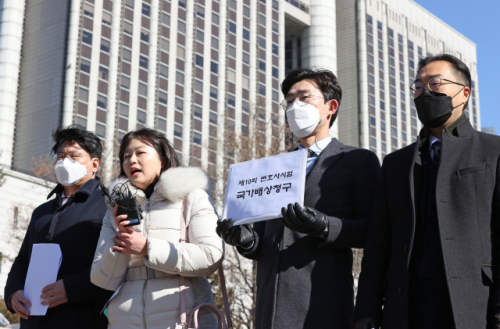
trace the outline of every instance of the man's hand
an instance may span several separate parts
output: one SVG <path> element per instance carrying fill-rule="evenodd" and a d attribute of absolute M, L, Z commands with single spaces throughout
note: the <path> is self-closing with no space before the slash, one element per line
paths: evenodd
<path fill-rule="evenodd" d="M 297 232 L 317 236 L 323 235 L 327 230 L 328 224 L 326 215 L 314 209 L 307 207 L 302 208 L 298 203 L 293 204 L 289 203 L 287 207 L 283 207 L 281 211 L 283 217 L 278 219 L 288 228 Z"/>
<path fill-rule="evenodd" d="M 232 219 L 222 220 L 219 219 L 217 223 L 216 233 L 228 244 L 233 246 L 247 248 L 251 246 L 255 239 L 254 235 L 254 231 L 252 227 L 248 224 L 234 226 L 234 222 Z"/>
<path fill-rule="evenodd" d="M 356 320 L 354 324 L 354 329 L 378 329 L 380 326 L 379 321 L 375 319 L 371 318 L 361 318 L 357 320 Z"/>
<path fill-rule="evenodd" d="M 129 228 L 125 228 L 126 230 L 125 232 L 119 231 L 115 233 L 115 237 L 113 239 L 116 244 L 113 248 L 114 250 L 122 252 L 122 253 L 146 256 L 148 255 L 147 250 L 147 240 L 145 236 L 140 233 L 136 232 Z"/>
<path fill-rule="evenodd" d="M 64 285 L 63 280 L 61 279 L 52 284 L 48 285 L 42 289 L 42 294 L 40 297 L 43 301 L 40 303 L 43 305 L 49 305 L 49 308 L 52 308 L 64 303 L 67 303 L 68 301 Z"/>
<path fill-rule="evenodd" d="M 28 320 L 28 317 L 31 313 L 27 310 L 26 305 L 31 308 L 31 304 L 27 298 L 23 295 L 24 290 L 18 290 L 12 295 L 11 302 L 12 307 L 17 314 L 22 318 Z"/>

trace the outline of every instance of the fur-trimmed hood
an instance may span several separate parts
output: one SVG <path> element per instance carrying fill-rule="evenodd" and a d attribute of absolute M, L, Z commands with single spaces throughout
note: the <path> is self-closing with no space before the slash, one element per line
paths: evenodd
<path fill-rule="evenodd" d="M 198 189 L 205 190 L 209 195 L 211 190 L 209 177 L 207 175 L 201 168 L 191 167 L 174 167 L 176 168 L 171 168 L 162 173 L 158 182 L 154 187 L 154 191 L 150 198 L 151 200 L 156 202 L 164 200 L 174 203 L 182 200 L 192 192 Z M 107 187 L 110 194 L 114 187 L 119 184 L 127 183 L 130 190 L 136 197 L 140 205 L 147 201 L 144 192 L 133 185 L 129 181 L 127 177 L 118 177 L 118 178 L 110 182 Z M 107 202 L 109 197 L 105 196 L 106 204 L 110 210 L 111 208 Z"/>

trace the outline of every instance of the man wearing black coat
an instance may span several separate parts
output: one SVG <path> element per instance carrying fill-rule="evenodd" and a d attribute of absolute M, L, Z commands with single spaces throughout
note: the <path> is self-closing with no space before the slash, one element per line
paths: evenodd
<path fill-rule="evenodd" d="M 48 196 L 48 199 L 55 194 L 55 198 L 41 205 L 34 210 L 27 232 L 18 255 L 13 264 L 6 283 L 5 292 L 7 306 L 11 312 L 16 313 L 21 317 L 21 329 L 36 329 L 43 328 L 58 329 L 92 329 L 107 328 L 108 322 L 106 317 L 100 313 L 112 293 L 90 283 L 90 270 L 98 240 L 102 223 L 106 208 L 99 185 L 100 179 L 96 176 L 102 152 L 101 144 L 99 138 L 90 132 L 75 128 L 60 129 L 54 133 L 55 172 L 59 183 Z M 24 297 L 23 292 L 33 245 L 38 243 L 52 243 L 59 244 L 63 256 L 56 282 L 43 288 L 41 293 L 42 305 L 50 305 L 45 316 L 30 316 L 27 305 L 31 302 Z"/>
<path fill-rule="evenodd" d="M 297 204 L 282 205 L 282 218 L 255 223 L 253 227 L 249 225 L 234 226 L 231 219 L 219 222 L 217 233 L 229 244 L 237 246 L 239 254 L 257 261 L 257 288 L 256 327 L 260 329 L 328 328 L 351 329 L 354 303 L 352 268 L 353 257 L 351 248 L 363 248 L 374 193 L 380 170 L 379 160 L 373 152 L 345 145 L 329 136 L 329 128 L 335 119 L 341 98 L 341 89 L 334 74 L 329 71 L 298 68 L 290 72 L 282 84 L 282 91 L 286 99 L 283 104 L 291 130 L 300 140 L 300 147 L 309 149 L 304 204 L 305 208 Z"/>
<path fill-rule="evenodd" d="M 475 131 L 464 113 L 471 90 L 471 79 L 469 70 L 463 62 L 451 55 L 438 55 L 420 59 L 416 81 L 412 87 L 418 115 L 424 126 L 416 142 L 387 156 L 382 167 L 382 173 L 367 236 L 355 312 L 355 329 L 376 328 L 393 329 L 420 328 L 431 329 L 436 328 L 457 329 L 499 328 L 493 325 L 500 306 L 499 272 L 500 258 L 500 137 Z"/>

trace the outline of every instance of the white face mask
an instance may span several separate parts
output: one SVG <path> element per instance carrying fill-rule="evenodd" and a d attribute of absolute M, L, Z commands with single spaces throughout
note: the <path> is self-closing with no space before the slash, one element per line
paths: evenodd
<path fill-rule="evenodd" d="M 286 112 L 287 117 L 289 126 L 293 134 L 300 138 L 308 136 L 312 134 L 322 119 L 328 116 L 321 118 L 319 112 L 326 104 L 326 103 L 319 109 L 313 105 L 305 102 L 298 101 L 294 101 L 292 105 Z"/>
<path fill-rule="evenodd" d="M 87 175 L 91 175 L 93 173 L 87 173 L 86 168 L 92 161 L 92 160 L 86 165 L 81 164 L 75 160 L 70 158 L 64 158 L 63 160 L 59 161 L 55 164 L 54 169 L 58 182 L 64 186 L 72 186 L 76 184 L 80 179 Z"/>

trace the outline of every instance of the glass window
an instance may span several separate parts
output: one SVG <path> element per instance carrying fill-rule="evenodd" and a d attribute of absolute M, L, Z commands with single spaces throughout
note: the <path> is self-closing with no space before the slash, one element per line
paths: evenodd
<path fill-rule="evenodd" d="M 109 71 L 106 67 L 100 66 L 99 69 L 99 78 L 104 80 L 108 81 L 109 75 Z"/>
<path fill-rule="evenodd" d="M 266 19 L 264 15 L 260 14 L 259 15 L 259 24 L 265 27 L 266 25 Z"/>
<path fill-rule="evenodd" d="M 182 137 L 182 127 L 176 124 L 174 126 L 174 136 L 181 137 Z"/>
<path fill-rule="evenodd" d="M 124 32 L 129 34 L 132 35 L 133 33 L 133 28 L 132 24 L 128 23 L 129 22 L 124 22 Z"/>
<path fill-rule="evenodd" d="M 178 31 L 184 33 L 186 32 L 186 24 L 182 21 L 179 20 L 178 23 Z"/>
<path fill-rule="evenodd" d="M 177 48 L 177 57 L 184 59 L 185 53 L 185 49 L 182 47 L 178 45 Z"/>
<path fill-rule="evenodd" d="M 259 84 L 258 88 L 259 90 L 259 94 L 265 96 L 266 94 L 266 89 L 264 85 L 260 84 Z"/>
<path fill-rule="evenodd" d="M 130 78 L 123 75 L 121 77 L 121 86 L 126 88 L 129 89 L 130 87 Z"/>
<path fill-rule="evenodd" d="M 91 17 L 95 16 L 94 15 L 94 7 L 92 5 L 85 3 L 84 4 L 83 8 L 84 10 L 84 15 Z"/>
<path fill-rule="evenodd" d="M 141 55 L 140 57 L 140 61 L 139 63 L 140 67 L 147 69 L 148 69 L 148 58 Z"/>
<path fill-rule="evenodd" d="M 211 42 L 211 47 L 215 49 L 218 49 L 219 47 L 219 45 L 218 38 L 217 38 L 213 36 L 212 35 Z"/>
<path fill-rule="evenodd" d="M 205 8 L 199 4 L 197 6 L 197 15 L 203 18 L 205 17 Z"/>
<path fill-rule="evenodd" d="M 228 105 L 229 105 L 234 107 L 235 105 L 235 96 L 231 95 L 228 95 Z"/>
<path fill-rule="evenodd" d="M 249 64 L 250 61 L 250 57 L 248 53 L 244 52 L 243 53 L 242 59 L 244 63 Z"/>
<path fill-rule="evenodd" d="M 76 125 L 81 129 L 86 130 L 87 124 L 87 120 L 84 118 L 78 116 L 76 119 Z"/>
<path fill-rule="evenodd" d="M 219 15 L 215 13 L 212 13 L 212 23 L 218 25 L 219 25 Z"/>
<path fill-rule="evenodd" d="M 196 145 L 197 144 L 201 145 L 201 134 L 196 132 L 194 132 L 193 135 L 193 141 Z"/>
<path fill-rule="evenodd" d="M 142 30 L 141 31 L 141 40 L 147 43 L 149 43 L 150 33 L 148 31 Z"/>
<path fill-rule="evenodd" d="M 210 88 L 210 97 L 217 99 L 218 95 L 218 89 L 212 86 Z"/>
<path fill-rule="evenodd" d="M 242 86 L 247 89 L 249 89 L 249 80 L 248 78 L 243 76 L 242 79 Z"/>
<path fill-rule="evenodd" d="M 273 43 L 272 46 L 272 53 L 275 55 L 279 55 L 279 50 L 278 45 Z"/>
<path fill-rule="evenodd" d="M 184 74 L 178 71 L 176 73 L 176 82 L 183 85 L 184 83 Z"/>
<path fill-rule="evenodd" d="M 195 60 L 196 64 L 197 65 L 201 67 L 203 67 L 203 56 L 196 54 Z"/>
<path fill-rule="evenodd" d="M 273 67 L 272 70 L 272 74 L 274 78 L 279 78 L 279 69 L 275 67 Z"/>
<path fill-rule="evenodd" d="M 210 123 L 218 124 L 217 123 L 217 114 L 213 112 L 210 112 L 209 119 Z"/>
<path fill-rule="evenodd" d="M 216 62 L 212 61 L 211 62 L 211 72 L 217 74 L 218 74 L 218 64 Z"/>
<path fill-rule="evenodd" d="M 185 8 L 186 8 L 186 0 L 179 0 L 179 6 Z"/>
<path fill-rule="evenodd" d="M 138 92 L 140 95 L 148 97 L 147 96 L 147 85 L 142 83 L 139 83 Z"/>
<path fill-rule="evenodd" d="M 229 44 L 228 52 L 229 56 L 230 56 L 234 58 L 236 58 L 236 48 L 230 45 Z"/>
<path fill-rule="evenodd" d="M 273 32 L 279 33 L 279 24 L 277 22 L 273 21 L 272 26 L 272 28 Z"/>
<path fill-rule="evenodd" d="M 203 43 L 204 41 L 204 32 L 200 30 L 197 30 L 196 33 L 196 39 L 201 42 Z"/>
<path fill-rule="evenodd" d="M 259 47 L 264 48 L 262 49 L 266 49 L 266 40 L 264 38 L 260 37 L 259 38 Z"/>
<path fill-rule="evenodd" d="M 235 23 L 231 21 L 229 23 L 229 31 L 235 34 L 236 34 L 236 23 Z"/>
<path fill-rule="evenodd" d="M 86 102 L 88 102 L 89 93 L 88 90 L 85 89 L 80 87 L 79 90 L 79 100 Z"/>
<path fill-rule="evenodd" d="M 249 41 L 250 37 L 250 31 L 244 28 L 243 29 L 243 37 L 244 39 Z"/>
<path fill-rule="evenodd" d="M 165 132 L 166 130 L 166 120 L 159 118 L 158 119 L 158 129 Z"/>
<path fill-rule="evenodd" d="M 168 94 L 162 91 L 159 91 L 159 102 L 163 104 L 167 104 L 168 96 Z"/>
<path fill-rule="evenodd" d="M 370 116 L 370 124 L 374 127 L 376 127 L 376 118 L 374 116 Z"/>
<path fill-rule="evenodd" d="M 108 13 L 104 12 L 102 14 L 102 22 L 107 25 L 111 25 L 112 21 L 112 15 Z"/>
<path fill-rule="evenodd" d="M 167 13 L 162 13 L 162 24 L 168 26 L 170 26 L 170 15 L 166 14 Z"/>
<path fill-rule="evenodd" d="M 131 8 L 134 8 L 134 0 L 126 0 L 125 5 Z"/>
<path fill-rule="evenodd" d="M 161 50 L 165 51 L 166 52 L 170 51 L 169 50 L 169 40 L 168 40 L 161 38 L 160 45 L 161 46 Z"/>
<path fill-rule="evenodd" d="M 151 10 L 149 5 L 145 3 L 143 3 L 142 6 L 142 14 L 146 16 L 150 16 L 150 14 Z"/>
<path fill-rule="evenodd" d="M 263 71 L 267 70 L 266 69 L 266 65 L 264 61 L 259 61 L 259 69 Z"/>
<path fill-rule="evenodd" d="M 129 113 L 129 109 L 128 105 L 124 104 L 125 103 L 120 103 L 120 115 L 127 117 L 128 117 Z"/>
<path fill-rule="evenodd" d="M 168 78 L 168 67 L 163 65 L 160 65 L 160 72 L 159 70 L 160 75 L 166 78 Z"/>
<path fill-rule="evenodd" d="M 125 48 L 123 48 L 122 54 L 122 58 L 128 61 L 129 63 L 131 60 L 131 51 Z"/>
<path fill-rule="evenodd" d="M 236 10 L 237 10 L 237 4 L 236 0 L 229 0 L 229 5 L 231 9 Z"/>
<path fill-rule="evenodd" d="M 182 112 L 183 110 L 183 100 L 182 100 L 178 98 L 176 98 L 175 101 L 175 105 L 176 109 Z"/>
<path fill-rule="evenodd" d="M 229 81 L 234 83 L 235 81 L 236 74 L 235 71 L 231 70 L 228 70 L 228 79 Z"/>
<path fill-rule="evenodd" d="M 197 80 L 195 80 L 195 91 L 202 93 L 203 93 L 203 83 L 201 81 Z"/>
<path fill-rule="evenodd" d="M 246 17 L 250 18 L 250 8 L 244 5 L 243 8 L 243 15 Z"/>
<path fill-rule="evenodd" d="M 80 66 L 80 70 L 87 73 L 90 73 L 90 61 L 84 60 L 86 59 L 81 59 Z"/>
<path fill-rule="evenodd" d="M 96 135 L 102 138 L 104 138 L 106 133 L 106 126 L 102 125 L 103 124 L 96 123 L 96 132 L 95 130 Z"/>
<path fill-rule="evenodd" d="M 101 95 L 97 95 L 97 106 L 102 108 L 105 109 L 107 108 L 107 98 L 105 96 Z"/>
<path fill-rule="evenodd" d="M 146 112 L 138 109 L 137 112 L 137 121 L 144 124 L 146 123 Z"/>
<path fill-rule="evenodd" d="M 194 111 L 194 116 L 200 118 L 202 118 L 202 108 L 200 106 L 196 105 L 195 104 Z"/>
<path fill-rule="evenodd" d="M 89 32 L 84 30 L 82 34 L 82 42 L 87 44 L 92 45 L 92 33 Z"/>
<path fill-rule="evenodd" d="M 110 51 L 110 41 L 107 40 L 102 38 L 101 41 L 101 48 L 100 48 L 101 50 L 106 52 L 109 53 Z"/>
<path fill-rule="evenodd" d="M 279 102 L 279 94 L 278 92 L 273 90 L 272 93 L 272 97 L 273 101 L 278 102 Z"/>

